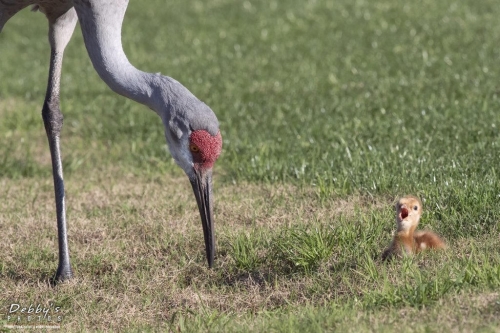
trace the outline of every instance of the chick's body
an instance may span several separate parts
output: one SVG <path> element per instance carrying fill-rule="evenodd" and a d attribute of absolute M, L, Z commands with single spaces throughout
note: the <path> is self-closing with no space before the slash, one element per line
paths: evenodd
<path fill-rule="evenodd" d="M 386 249 L 382 255 L 384 260 L 397 256 L 401 256 L 403 253 L 409 255 L 416 253 L 428 248 L 435 249 L 441 249 L 446 247 L 444 242 L 435 233 L 428 231 L 415 231 L 419 223 L 420 218 L 422 214 L 422 203 L 417 197 L 409 195 L 399 199 L 395 206 L 396 212 L 396 218 L 397 230 L 391 245 Z"/>

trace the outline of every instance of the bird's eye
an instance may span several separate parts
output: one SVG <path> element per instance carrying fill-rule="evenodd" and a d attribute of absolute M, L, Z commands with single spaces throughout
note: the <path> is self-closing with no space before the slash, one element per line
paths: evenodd
<path fill-rule="evenodd" d="M 413 208 L 414 210 L 418 210 L 418 206 L 415 205 Z"/>
<path fill-rule="evenodd" d="M 198 153 L 199 151 L 199 147 L 195 146 L 197 145 L 191 144 L 190 147 L 190 151 L 194 153 Z"/>

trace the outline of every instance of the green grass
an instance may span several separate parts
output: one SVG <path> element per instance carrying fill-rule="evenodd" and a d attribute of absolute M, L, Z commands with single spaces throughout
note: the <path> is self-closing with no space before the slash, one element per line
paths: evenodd
<path fill-rule="evenodd" d="M 0 244 L 0 313 L 4 313 L 12 302 L 59 304 L 64 312 L 63 329 L 71 331 L 301 331 L 498 331 L 500 314 L 500 254 L 498 250 L 500 227 L 500 179 L 497 168 L 500 162 L 500 6 L 497 1 L 423 1 L 408 3 L 393 0 L 375 1 L 164 1 L 131 2 L 123 26 L 123 44 L 129 60 L 142 70 L 173 76 L 217 112 L 223 139 L 223 152 L 215 168 L 215 194 L 218 254 L 214 271 L 205 267 L 199 218 L 187 180 L 168 154 L 160 119 L 146 108 L 114 94 L 96 75 L 88 58 L 78 27 L 65 53 L 61 97 L 64 116 L 62 149 L 67 189 L 70 246 L 76 281 L 53 287 L 49 282 L 57 264 L 55 219 L 49 154 L 40 112 L 46 86 L 50 50 L 47 41 L 47 21 L 41 13 L 22 12 L 9 21 L 0 35 L 0 226 L 4 240 Z M 392 201 L 402 194 L 416 194 L 425 202 L 421 228 L 433 229 L 449 243 L 447 252 L 429 253 L 386 264 L 378 259 L 394 229 Z"/>

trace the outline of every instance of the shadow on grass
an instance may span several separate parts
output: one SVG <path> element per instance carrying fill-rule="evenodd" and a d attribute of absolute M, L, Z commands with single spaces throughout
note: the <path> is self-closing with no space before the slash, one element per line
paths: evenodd
<path fill-rule="evenodd" d="M 230 286 L 244 285 L 245 286 L 256 286 L 263 287 L 268 284 L 270 284 L 275 280 L 277 276 L 271 272 L 267 271 L 256 271 L 246 272 L 242 272 L 225 276 L 221 283 Z"/>
<path fill-rule="evenodd" d="M 10 280 L 16 284 L 21 283 L 25 283 L 34 285 L 47 284 L 54 288 L 58 283 L 55 279 L 55 271 L 47 270 L 41 271 L 36 269 L 32 270 L 19 270 L 9 269 L 9 270 L 0 274 L 0 279 L 4 280 Z"/>

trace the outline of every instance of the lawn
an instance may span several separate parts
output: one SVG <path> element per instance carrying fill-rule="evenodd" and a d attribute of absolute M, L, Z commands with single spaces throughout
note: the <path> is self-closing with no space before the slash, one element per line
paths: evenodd
<path fill-rule="evenodd" d="M 45 94 L 50 50 L 47 41 L 47 22 L 43 14 L 24 10 L 9 21 L 0 34 L 0 177 L 0 332 L 14 323 L 8 318 L 10 305 L 50 307 L 51 321 L 22 318 L 18 325 L 56 324 L 64 331 L 113 331 L 372 332 L 500 332 L 500 321 L 500 55 L 500 2 L 491 0 L 401 2 L 396 0 L 170 1 L 131 1 L 123 25 L 123 45 L 130 62 L 142 70 L 168 75 L 180 81 L 217 113 L 224 144 L 222 153 L 214 168 L 214 184 L 217 251 L 215 269 L 207 269 L 199 215 L 189 182 L 167 152 L 161 120 L 147 108 L 113 93 L 99 78 L 88 58 L 79 26 L 65 52 L 60 103 L 65 117 L 61 141 L 67 196 L 69 247 L 76 279 L 56 286 L 50 281 L 57 267 L 57 235 L 49 150 L 40 112 Z M 447 240 L 447 251 L 424 253 L 388 263 L 379 260 L 395 228 L 393 203 L 404 194 L 419 195 L 425 206 L 420 228 L 433 230 Z"/>

